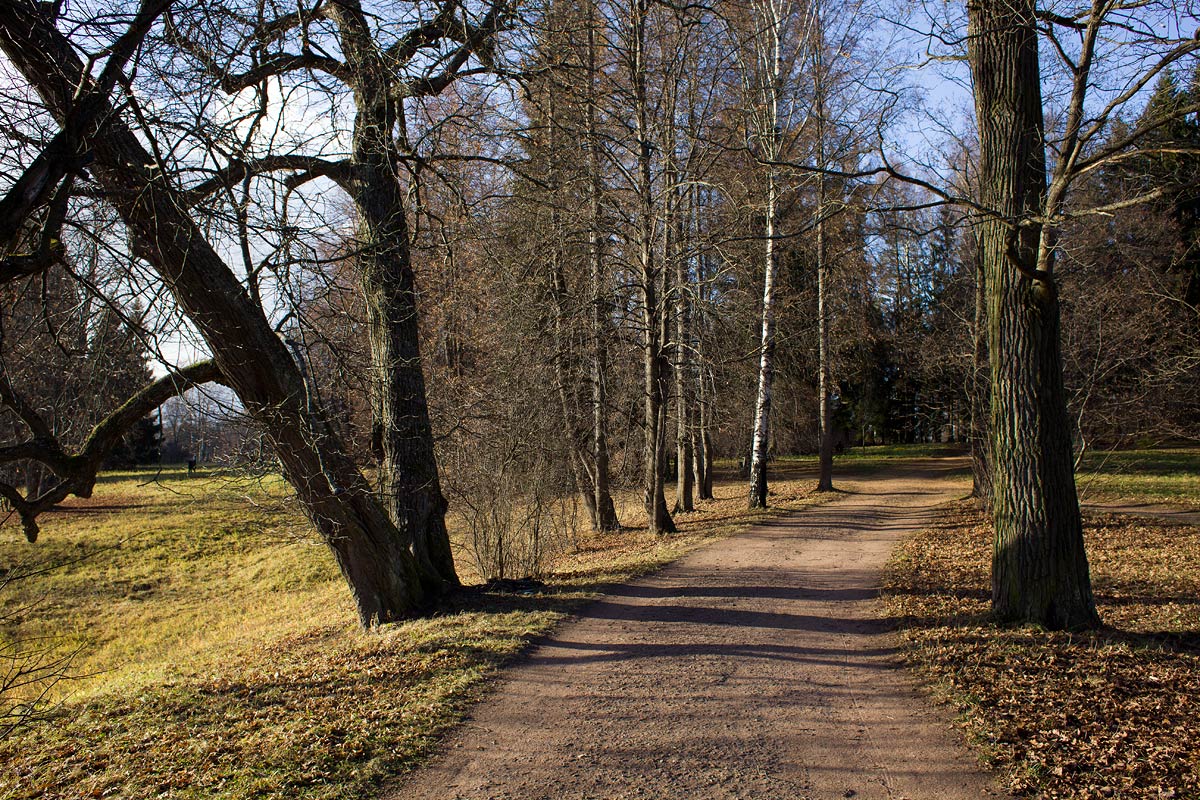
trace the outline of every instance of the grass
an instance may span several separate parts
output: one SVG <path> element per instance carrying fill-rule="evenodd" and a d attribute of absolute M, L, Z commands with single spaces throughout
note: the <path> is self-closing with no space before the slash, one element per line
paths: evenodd
<path fill-rule="evenodd" d="M 1111 451 L 1091 451 L 1086 453 L 1076 476 L 1082 502 L 1099 503 L 1146 503 L 1170 505 L 1200 510 L 1200 448 L 1169 448 Z"/>
<path fill-rule="evenodd" d="M 939 695 L 957 707 L 966 731 L 984 759 L 1005 774 L 1010 790 L 1019 796 L 1046 798 L 1200 798 L 1200 728 L 1194 723 L 1200 710 L 1200 528 L 1112 515 L 1088 517 L 1085 529 L 1097 605 L 1108 628 L 1083 634 L 1052 633 L 1029 627 L 998 627 L 989 620 L 991 527 L 976 509 L 964 503 L 949 508 L 935 526 L 906 540 L 888 566 L 884 607 L 899 623 L 907 659 Z"/>
<path fill-rule="evenodd" d="M 902 444 L 898 445 L 877 445 L 847 448 L 844 452 L 835 454 L 833 465 L 833 480 L 836 487 L 840 481 L 860 476 L 872 475 L 883 470 L 899 466 L 905 461 L 914 458 L 960 456 L 968 454 L 965 444 Z M 773 478 L 777 470 L 792 471 L 807 470 L 815 481 L 818 459 L 816 455 L 773 457 L 770 462 L 770 474 Z M 732 470 L 738 465 L 734 459 L 718 462 L 724 468 Z"/>
<path fill-rule="evenodd" d="M 0 741 L 0 797 L 351 798 L 372 796 L 386 778 L 412 768 L 482 692 L 500 667 L 607 585 L 653 569 L 705 543 L 738 532 L 764 515 L 746 511 L 743 482 L 718 482 L 715 500 L 680 518 L 680 535 L 658 538 L 636 527 L 605 536 L 578 534 L 577 546 L 554 561 L 544 591 L 506 594 L 471 591 L 452 599 L 438 615 L 362 633 L 356 626 L 348 593 L 324 547 L 317 543 L 278 478 L 254 481 L 166 472 L 149 484 L 142 473 L 106 475 L 92 498 L 45 517 L 40 542 L 26 545 L 13 524 L 2 529 L 0 566 L 12 571 L 36 561 L 57 568 L 11 584 L 0 595 L 0 637 L 9 642 L 50 636 L 66 651 L 78 651 L 71 670 L 79 677 L 59 683 L 57 718 Z M 773 513 L 815 502 L 801 466 L 781 464 L 773 472 Z M 637 522 L 626 502 L 624 520 Z"/>

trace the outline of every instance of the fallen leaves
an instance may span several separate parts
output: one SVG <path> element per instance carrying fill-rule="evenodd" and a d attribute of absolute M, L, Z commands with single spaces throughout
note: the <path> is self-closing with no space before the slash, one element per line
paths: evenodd
<path fill-rule="evenodd" d="M 1084 634 L 1052 633 L 1028 627 L 999 627 L 988 619 L 991 529 L 979 513 L 965 503 L 950 509 L 933 527 L 906 541 L 888 569 L 885 604 L 898 622 L 911 664 L 962 713 L 962 724 L 985 760 L 1006 773 L 1013 793 L 1044 798 L 1200 798 L 1200 598 L 1200 528 L 1107 516 L 1088 520 L 1085 532 L 1098 608 L 1109 628 Z"/>

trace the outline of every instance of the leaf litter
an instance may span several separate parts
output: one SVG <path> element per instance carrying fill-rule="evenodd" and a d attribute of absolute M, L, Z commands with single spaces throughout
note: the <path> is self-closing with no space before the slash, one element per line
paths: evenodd
<path fill-rule="evenodd" d="M 1085 535 L 1097 606 L 1106 627 L 1087 633 L 1048 632 L 1036 627 L 997 626 L 989 617 L 992 528 L 984 516 L 966 501 L 950 507 L 932 527 L 904 541 L 891 562 L 885 579 L 884 608 L 897 621 L 909 664 L 960 713 L 961 726 L 984 760 L 1007 777 L 1008 787 L 1016 796 L 1046 798 L 1200 798 L 1200 550 L 1200 528 L 1111 515 L 1086 518 Z"/>

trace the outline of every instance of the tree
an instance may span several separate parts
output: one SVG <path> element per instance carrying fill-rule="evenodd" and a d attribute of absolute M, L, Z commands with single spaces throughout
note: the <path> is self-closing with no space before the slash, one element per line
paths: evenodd
<path fill-rule="evenodd" d="M 38 95 L 61 129 L 72 131 L 90 161 L 90 173 L 126 226 L 134 242 L 188 316 L 212 352 L 215 360 L 154 383 L 118 411 L 118 422 L 141 419 L 158 395 L 185 378 L 193 382 L 220 374 L 237 393 L 247 412 L 272 438 L 285 475 L 333 553 L 353 593 L 363 625 L 392 620 L 414 612 L 428 599 L 421 585 L 412 539 L 395 526 L 378 503 L 319 408 L 307 401 L 310 396 L 299 368 L 258 307 L 200 230 L 188 210 L 191 205 L 143 142 L 156 146 L 156 139 L 135 135 L 109 97 L 110 85 L 89 79 L 85 61 L 71 41 L 54 26 L 50 9 L 22 0 L 0 2 L 0 47 Z M 51 468 L 67 470 L 75 464 L 91 465 L 89 449 L 79 456 L 56 456 Z M 101 426 L 92 434 L 101 442 L 112 428 Z M 29 414 L 28 422 L 37 434 L 40 422 Z M 80 115 L 80 107 L 94 111 Z M 79 494 L 91 489 L 76 486 Z"/>
<path fill-rule="evenodd" d="M 996 214 L 982 222 L 979 241 L 988 299 L 989 351 L 991 366 L 991 427 L 993 438 L 995 549 L 993 564 L 993 607 L 1000 619 L 1038 622 L 1051 628 L 1089 627 L 1098 624 L 1087 565 L 1075 486 L 1059 342 L 1059 299 L 1050 261 L 1038 255 L 1047 179 L 1035 4 L 1021 0 L 978 0 L 970 5 L 970 61 L 975 84 L 976 113 L 980 132 L 980 202 Z"/>
<path fill-rule="evenodd" d="M 778 187 L 777 163 L 781 160 L 784 125 L 793 123 L 786 111 L 788 82 L 794 67 L 794 43 L 789 40 L 804 33 L 793 30 L 798 12 L 795 4 L 781 0 L 762 0 L 752 5 L 750 44 L 746 53 L 751 63 L 745 69 L 749 104 L 747 138 L 754 142 L 756 157 L 765 164 L 763 248 L 763 284 L 758 374 L 750 459 L 750 508 L 766 507 L 768 500 L 767 468 L 770 442 L 770 426 L 776 340 L 775 298 L 778 263 L 776 254 Z"/>
<path fill-rule="evenodd" d="M 395 31 L 392 20 L 379 18 L 355 0 L 279 14 L 258 4 L 209 13 L 169 12 L 168 40 L 232 96 L 252 90 L 265 98 L 273 81 L 300 79 L 334 106 L 343 97 L 354 109 L 349 158 L 326 161 L 322 152 L 252 155 L 239 157 L 192 193 L 198 196 L 251 176 L 284 170 L 303 171 L 300 181 L 324 177 L 342 189 L 351 200 L 357 217 L 354 265 L 364 294 L 371 357 L 372 437 L 379 468 L 381 495 L 391 517 L 411 541 L 425 591 L 435 594 L 458 585 L 444 519 L 446 502 L 441 492 L 419 344 L 417 293 L 412 261 L 404 163 L 419 156 L 409 133 L 406 105 L 440 95 L 464 76 L 495 70 L 494 37 L 512 15 L 505 0 L 476 9 L 458 1 L 446 3 Z"/>
<path fill-rule="evenodd" d="M 1152 4 L 1123 5 L 1102 0 L 1066 14 L 1041 12 L 1028 0 L 973 0 L 968 6 L 968 47 L 979 133 L 979 202 L 984 213 L 977 239 L 987 297 L 995 538 L 992 581 L 994 611 L 1000 619 L 1033 622 L 1052 628 L 1090 627 L 1098 624 L 1089 577 L 1076 492 L 1060 343 L 1060 283 L 1054 269 L 1063 220 L 1087 213 L 1108 213 L 1151 200 L 1154 193 L 1130 197 L 1092 209 L 1072 210 L 1067 203 L 1071 186 L 1083 175 L 1110 162 L 1164 121 L 1103 141 L 1113 114 L 1173 63 L 1200 48 L 1197 40 L 1160 35 L 1145 17 L 1155 9 Z M 1052 136 L 1043 118 L 1042 75 L 1039 62 L 1039 31 L 1044 30 L 1065 68 L 1066 104 L 1060 132 Z M 1117 57 L 1138 53 L 1114 79 L 1123 84 L 1108 91 L 1098 109 L 1088 108 L 1089 91 L 1097 80 L 1102 43 L 1114 47 Z M 1058 31 L 1066 30 L 1077 42 L 1069 53 Z M 1054 145 L 1054 161 L 1047 163 L 1047 141 Z M 1127 35 L 1106 37 L 1109 28 Z"/>

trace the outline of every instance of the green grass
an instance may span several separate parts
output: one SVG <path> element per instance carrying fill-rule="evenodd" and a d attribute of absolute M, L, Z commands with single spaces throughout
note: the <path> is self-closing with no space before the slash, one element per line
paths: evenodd
<path fill-rule="evenodd" d="M 1110 451 L 1091 451 L 1085 454 L 1076 477 L 1082 502 L 1107 503 L 1150 503 L 1177 506 L 1200 510 L 1200 448 L 1165 448 Z"/>
<path fill-rule="evenodd" d="M 26 544 L 15 523 L 0 529 L 0 566 L 59 565 L 42 574 L 9 584 L 0 594 L 0 637 L 9 642 L 49 636 L 65 652 L 78 651 L 70 671 L 80 677 L 57 684 L 58 716 L 0 742 L 0 797 L 349 798 L 373 796 L 385 778 L 413 767 L 480 694 L 499 667 L 608 584 L 649 571 L 696 547 L 734 533 L 765 515 L 746 511 L 743 482 L 718 483 L 716 500 L 679 519 L 681 534 L 657 538 L 636 526 L 612 535 L 576 534 L 575 547 L 552 563 L 546 590 L 528 596 L 466 592 L 433 616 L 364 632 L 357 628 L 350 597 L 325 548 L 316 541 L 279 478 L 250 480 L 169 472 L 148 483 L 146 473 L 108 474 L 92 498 L 46 516 L 38 544 Z M 802 470 L 780 464 L 772 487 L 773 513 L 815 502 Z M 623 521 L 638 524 L 631 497 L 622 499 Z"/>
<path fill-rule="evenodd" d="M 841 479 L 853 480 L 857 476 L 873 474 L 911 458 L 962 456 L 968 452 L 962 444 L 901 444 L 897 445 L 879 445 L 846 448 L 844 452 L 834 456 L 833 473 L 835 487 Z M 769 476 L 782 470 L 790 474 L 795 473 L 809 474 L 815 479 L 818 460 L 816 455 L 780 456 L 772 459 Z M 735 461 L 721 463 L 730 468 L 736 467 Z"/>

